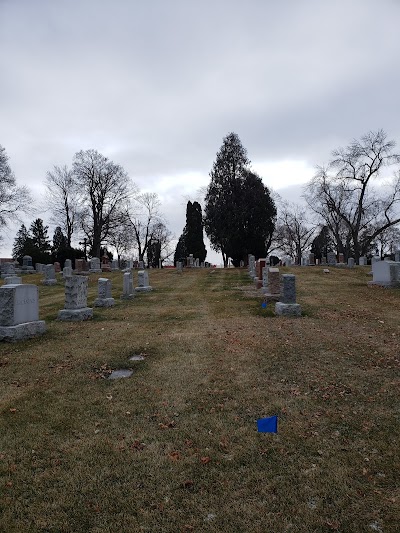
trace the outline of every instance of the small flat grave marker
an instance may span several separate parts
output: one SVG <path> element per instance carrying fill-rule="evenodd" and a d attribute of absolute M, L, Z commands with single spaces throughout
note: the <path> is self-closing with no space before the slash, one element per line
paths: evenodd
<path fill-rule="evenodd" d="M 119 369 L 111 372 L 111 374 L 107 378 L 113 380 L 118 379 L 130 377 L 133 373 L 133 370 L 127 369 Z"/>

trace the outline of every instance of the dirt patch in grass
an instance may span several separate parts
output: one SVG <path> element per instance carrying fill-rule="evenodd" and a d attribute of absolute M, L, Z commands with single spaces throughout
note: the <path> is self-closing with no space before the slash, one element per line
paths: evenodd
<path fill-rule="evenodd" d="M 308 313 L 300 319 L 275 317 L 271 307 L 261 308 L 262 299 L 242 270 L 185 270 L 182 276 L 170 271 L 149 271 L 154 292 L 138 296 L 130 301 L 121 301 L 122 274 L 110 273 L 117 305 L 110 309 L 95 309 L 95 320 L 79 324 L 61 323 L 54 320 L 63 305 L 63 286 L 41 287 L 41 316 L 47 316 L 48 333 L 41 338 L 13 345 L 0 345 L 0 529 L 9 532 L 98 532 L 185 531 L 236 532 L 294 531 L 393 532 L 398 530 L 399 504 L 398 476 L 400 291 L 368 287 L 366 269 L 331 269 L 329 276 L 312 267 L 281 270 L 296 274 L 298 301 Z M 256 419 L 277 414 L 279 418 L 278 435 L 257 433 Z M 134 368 L 131 378 L 112 381 L 103 378 L 114 368 Z M 89 277 L 89 306 L 96 296 L 96 276 Z M 128 361 L 131 354 L 147 354 L 143 362 Z"/>

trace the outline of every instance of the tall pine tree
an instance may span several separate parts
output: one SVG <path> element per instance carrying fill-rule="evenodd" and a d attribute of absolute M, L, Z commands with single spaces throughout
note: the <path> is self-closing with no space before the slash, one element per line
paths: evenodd
<path fill-rule="evenodd" d="M 204 243 L 203 230 L 202 210 L 200 204 L 197 202 L 188 201 L 186 212 L 186 224 L 182 234 L 179 238 L 174 257 L 174 262 L 178 261 L 185 258 L 192 253 L 194 258 L 198 258 L 200 262 L 204 261 L 207 254 L 206 248 Z"/>
<path fill-rule="evenodd" d="M 246 261 L 249 253 L 253 254 L 257 257 L 265 257 L 271 241 L 276 219 L 276 208 L 269 191 L 264 185 L 260 177 L 249 169 L 250 162 L 237 134 L 231 132 L 224 140 L 210 173 L 211 181 L 207 190 L 205 213 L 205 228 L 214 249 L 222 253 L 224 266 L 227 266 L 229 256 L 235 266 L 239 266 L 241 260 Z"/>

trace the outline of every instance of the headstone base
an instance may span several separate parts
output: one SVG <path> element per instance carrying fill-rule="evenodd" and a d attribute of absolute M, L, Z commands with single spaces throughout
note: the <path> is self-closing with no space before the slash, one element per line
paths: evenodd
<path fill-rule="evenodd" d="M 87 308 L 75 309 L 64 309 L 59 311 L 57 319 L 63 321 L 83 321 L 91 319 L 93 316 L 93 309 L 86 307 Z"/>
<path fill-rule="evenodd" d="M 0 341 L 10 342 L 14 342 L 24 340 L 43 334 L 46 330 L 46 326 L 45 321 L 40 321 L 27 322 L 12 326 L 0 326 Z"/>
<path fill-rule="evenodd" d="M 275 306 L 275 314 L 279 316 L 301 316 L 301 307 L 299 304 L 295 303 L 287 303 L 277 302 Z"/>
<path fill-rule="evenodd" d="M 115 299 L 113 298 L 96 298 L 94 302 L 94 307 L 110 307 L 114 306 L 115 302 Z"/>
<path fill-rule="evenodd" d="M 4 277 L 4 285 L 15 284 L 22 284 L 22 278 L 20 277 L 14 276 Z"/>
<path fill-rule="evenodd" d="M 44 280 L 43 282 L 42 280 L 42 285 L 51 286 L 57 285 L 57 280 Z"/>
<path fill-rule="evenodd" d="M 102 273 L 102 270 L 100 269 L 89 269 L 89 271 L 87 272 L 92 273 Z"/>
<path fill-rule="evenodd" d="M 143 287 L 136 287 L 135 290 L 137 292 L 149 292 L 153 290 L 151 286 L 145 286 Z"/>
<path fill-rule="evenodd" d="M 134 299 L 135 294 L 130 294 L 128 295 L 122 294 L 120 298 L 120 299 L 125 300 L 129 300 Z"/>
<path fill-rule="evenodd" d="M 278 302 L 281 297 L 281 294 L 273 294 L 266 292 L 262 293 L 264 294 L 265 299 L 270 301 L 274 301 Z"/>
<path fill-rule="evenodd" d="M 388 282 L 382 281 L 370 281 L 366 283 L 369 285 L 375 285 L 380 286 L 384 288 L 400 288 L 400 281 L 386 281 Z M 373 274 L 372 272 L 369 274 Z"/>

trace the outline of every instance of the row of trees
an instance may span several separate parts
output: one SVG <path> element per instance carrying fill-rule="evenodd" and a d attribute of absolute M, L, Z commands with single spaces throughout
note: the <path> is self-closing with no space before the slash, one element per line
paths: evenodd
<path fill-rule="evenodd" d="M 346 258 L 353 256 L 357 261 L 360 256 L 374 254 L 379 247 L 381 253 L 392 252 L 400 243 L 400 211 L 400 172 L 397 168 L 392 177 L 388 179 L 388 169 L 400 162 L 400 156 L 394 152 L 395 144 L 382 129 L 365 135 L 358 140 L 353 140 L 347 147 L 334 150 L 329 164 L 325 167 L 318 167 L 315 175 L 305 188 L 303 196 L 309 208 L 283 202 L 278 199 L 279 215 L 269 190 L 262 183 L 260 178 L 250 170 L 246 151 L 235 133 L 231 133 L 225 137 L 210 174 L 211 181 L 206 192 L 204 224 L 213 248 L 222 253 L 224 266 L 230 257 L 235 267 L 251 253 L 259 257 L 275 252 L 290 256 L 299 263 L 303 254 L 309 249 L 319 258 L 331 251 L 343 253 Z"/>
<path fill-rule="evenodd" d="M 140 260 L 147 258 L 149 265 L 158 266 L 159 261 L 171 255 L 170 244 L 172 236 L 165 223 L 160 211 L 160 203 L 156 193 L 140 193 L 123 168 L 94 150 L 79 151 L 74 158 L 72 168 L 55 166 L 52 171 L 48 172 L 46 178 L 47 202 L 51 209 L 54 222 L 60 225 L 66 236 L 69 247 L 76 231 L 82 233 L 89 248 L 89 255 L 100 257 L 102 245 L 108 245 L 116 249 L 119 261 L 122 255 L 136 248 Z"/>
<path fill-rule="evenodd" d="M 187 202 L 186 224 L 175 251 L 175 259 L 185 257 L 190 253 L 203 260 L 206 253 L 203 238 L 204 227 L 214 249 L 222 253 L 224 265 L 231 259 L 236 267 L 250 252 L 260 257 L 277 250 L 299 261 L 303 252 L 310 248 L 318 255 L 334 250 L 356 258 L 374 252 L 373 248 L 398 245 L 399 233 L 400 172 L 398 167 L 390 179 L 386 171 L 400 162 L 400 156 L 394 152 L 395 143 L 380 129 L 351 142 L 347 147 L 335 149 L 327 167 L 318 167 L 317 172 L 305 189 L 304 197 L 313 216 L 310 220 L 305 208 L 280 202 L 278 215 L 274 199 L 258 175 L 251 170 L 250 162 L 237 134 L 231 132 L 224 139 L 210 173 L 211 180 L 205 195 L 204 218 L 199 202 Z M 119 256 L 136 246 L 140 261 L 147 255 L 148 263 L 157 267 L 160 259 L 170 254 L 171 235 L 160 214 L 160 205 L 157 195 L 149 193 L 140 194 L 124 169 L 93 149 L 76 153 L 71 169 L 55 166 L 46 176 L 47 204 L 52 213 L 52 220 L 66 239 L 66 247 L 71 249 L 73 237 L 78 230 L 83 235 L 91 256 L 101 256 L 101 246 L 105 244 L 115 247 Z M 0 222 L 3 226 L 20 212 L 28 211 L 31 203 L 29 191 L 24 187 L 17 186 L 4 149 L 0 146 Z"/>
<path fill-rule="evenodd" d="M 160 203 L 155 193 L 140 193 L 124 169 L 95 150 L 87 150 L 76 153 L 71 168 L 55 165 L 45 178 L 46 194 L 44 209 L 49 210 L 51 214 L 51 221 L 57 228 L 58 238 L 62 243 L 63 250 L 73 259 L 78 252 L 72 245 L 81 239 L 82 249 L 79 254 L 100 257 L 103 245 L 115 247 L 119 260 L 122 255 L 136 249 L 140 260 L 147 258 L 149 265 L 158 266 L 159 262 L 172 254 L 171 245 L 172 235 L 166 225 L 160 210 Z M 0 228 L 4 228 L 8 224 L 33 211 L 33 200 L 27 187 L 18 187 L 4 148 L 0 146 Z M 38 246 L 34 232 L 37 224 L 42 219 L 37 219 L 28 230 L 23 224 L 15 240 L 14 257 L 21 257 L 22 250 L 42 263 L 49 253 L 54 255 L 54 245 Z"/>

